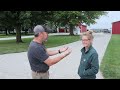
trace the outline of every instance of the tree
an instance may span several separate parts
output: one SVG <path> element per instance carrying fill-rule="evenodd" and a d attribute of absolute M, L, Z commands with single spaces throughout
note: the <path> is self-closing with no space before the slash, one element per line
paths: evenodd
<path fill-rule="evenodd" d="M 8 28 L 9 27 L 14 27 L 14 28 L 16 31 L 16 41 L 17 43 L 22 42 L 21 35 L 21 29 L 23 25 L 23 27 L 27 26 L 28 28 L 30 21 L 30 19 L 28 19 L 32 16 L 31 15 L 30 11 L 4 11 L 0 12 L 0 21 L 1 25 Z"/>
<path fill-rule="evenodd" d="M 73 29 L 76 24 L 81 23 L 86 23 L 87 25 L 94 24 L 96 19 L 97 19 L 102 15 L 106 14 L 106 12 L 102 11 L 1 11 L 0 14 L 0 27 L 4 27 L 7 33 L 7 29 L 8 31 L 10 26 L 11 27 L 15 29 L 16 31 L 16 41 L 17 43 L 22 42 L 21 35 L 21 30 L 22 28 L 26 30 L 27 29 L 31 27 L 32 29 L 35 25 L 40 24 L 44 24 L 49 22 L 49 25 L 57 27 L 56 28 L 56 30 L 58 26 L 69 26 L 70 30 L 70 35 L 74 35 L 73 33 Z"/>
<path fill-rule="evenodd" d="M 25 31 L 30 28 L 33 28 L 35 25 L 40 24 L 45 24 L 49 19 L 50 21 L 51 17 L 52 11 L 1 11 L 0 14 L 0 25 L 5 28 L 14 27 L 14 28 L 16 31 L 16 42 L 22 42 L 21 35 L 21 30 L 24 29 Z"/>
<path fill-rule="evenodd" d="M 96 19 L 98 19 L 101 15 L 105 15 L 107 13 L 103 11 L 54 11 L 54 16 L 53 14 L 54 22 L 55 24 L 56 22 L 58 26 L 59 25 L 63 26 L 68 25 L 70 29 L 70 35 L 75 35 L 73 33 L 73 29 L 76 24 L 80 23 L 83 24 L 81 23 L 86 23 L 87 25 L 94 24 Z"/>
<path fill-rule="evenodd" d="M 31 11 L 31 16 L 33 17 L 30 18 L 31 22 L 31 26 L 34 26 L 38 24 L 44 24 L 48 21 L 49 21 L 53 20 L 51 18 L 53 17 L 51 17 L 53 13 L 51 12 L 53 11 Z"/>

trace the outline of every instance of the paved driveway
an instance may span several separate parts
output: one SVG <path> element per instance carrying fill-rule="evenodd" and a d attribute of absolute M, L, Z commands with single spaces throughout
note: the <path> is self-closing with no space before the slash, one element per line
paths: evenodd
<path fill-rule="evenodd" d="M 31 72 L 29 64 L 27 57 L 27 53 L 25 52 L 21 52 L 23 53 L 18 53 L 8 54 L 0 55 L 0 78 L 3 79 L 31 79 Z M 50 67 L 50 79 L 79 79 L 79 75 L 78 77 L 77 72 L 80 61 L 81 54 L 80 49 L 82 48 L 82 44 L 81 41 L 76 41 L 78 42 L 71 43 L 64 46 L 68 46 L 72 48 L 72 53 L 67 57 L 63 59 L 63 60 L 56 64 Z M 104 54 L 109 41 L 111 36 L 110 34 L 104 34 L 100 33 L 102 34 L 95 34 L 94 41 L 93 45 L 97 51 L 99 55 L 99 60 L 101 64 L 101 62 L 102 58 Z M 103 78 L 100 72 L 97 75 L 98 80 Z M 49 49 L 53 50 L 59 50 L 57 49 L 63 46 L 51 48 Z M 51 58 L 53 58 L 52 56 Z"/>

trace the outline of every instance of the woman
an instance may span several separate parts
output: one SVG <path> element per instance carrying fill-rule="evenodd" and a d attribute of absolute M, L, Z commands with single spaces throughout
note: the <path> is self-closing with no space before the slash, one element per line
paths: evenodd
<path fill-rule="evenodd" d="M 88 31 L 86 32 L 82 35 L 82 43 L 84 47 L 81 49 L 82 54 L 80 64 L 78 70 L 78 74 L 81 78 L 82 79 L 95 79 L 96 77 L 97 72 L 98 74 L 99 67 L 98 54 L 94 48 L 92 47 L 93 37 L 92 32 Z"/>

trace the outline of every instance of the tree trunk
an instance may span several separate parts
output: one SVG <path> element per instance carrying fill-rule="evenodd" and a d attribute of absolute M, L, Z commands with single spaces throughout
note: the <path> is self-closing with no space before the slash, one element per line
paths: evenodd
<path fill-rule="evenodd" d="M 70 27 L 69 31 L 70 29 L 70 35 L 74 35 L 73 31 L 73 27 L 75 27 L 71 24 L 69 25 Z"/>
<path fill-rule="evenodd" d="M 55 33 L 57 33 L 57 25 L 55 25 Z"/>
<path fill-rule="evenodd" d="M 21 27 L 20 26 L 16 26 L 15 28 L 16 32 L 16 42 L 18 43 L 23 42 L 21 38 Z"/>
<path fill-rule="evenodd" d="M 10 32 L 10 28 L 8 31 L 8 34 L 12 34 Z"/>
<path fill-rule="evenodd" d="M 67 34 L 67 27 L 65 27 L 65 30 Z"/>
<path fill-rule="evenodd" d="M 7 28 L 5 28 L 5 34 L 8 35 L 7 30 Z"/>
<path fill-rule="evenodd" d="M 28 33 L 28 29 L 25 29 L 25 35 L 29 34 Z"/>

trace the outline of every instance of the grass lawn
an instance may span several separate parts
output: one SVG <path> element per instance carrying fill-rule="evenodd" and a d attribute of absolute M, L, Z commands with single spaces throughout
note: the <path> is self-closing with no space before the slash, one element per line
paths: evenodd
<path fill-rule="evenodd" d="M 120 35 L 112 35 L 112 37 L 107 48 L 104 56 L 102 61 L 101 66 L 100 68 L 102 72 L 104 77 L 107 79 L 120 79 Z"/>
<path fill-rule="evenodd" d="M 11 37 L 15 37 L 15 35 L 10 35 L 0 34 L 0 38 L 6 38 Z"/>
<path fill-rule="evenodd" d="M 0 34 L 0 38 L 7 38 L 12 37 L 16 37 L 16 35 L 8 34 L 10 35 Z M 34 34 L 28 34 L 26 35 L 22 34 L 22 36 L 29 36 Z"/>
<path fill-rule="evenodd" d="M 34 38 L 25 38 L 23 39 L 22 39 L 24 43 L 20 43 L 18 44 L 14 41 L 16 40 L 8 40 L 2 41 L 4 40 L 0 41 L 0 54 L 13 53 L 23 52 L 27 51 L 30 41 Z M 80 36 L 66 36 L 68 35 L 64 36 L 60 36 L 56 35 L 58 36 L 49 36 L 49 38 L 47 42 L 45 44 L 47 48 L 54 47 L 66 44 L 74 42 L 80 40 Z"/>

